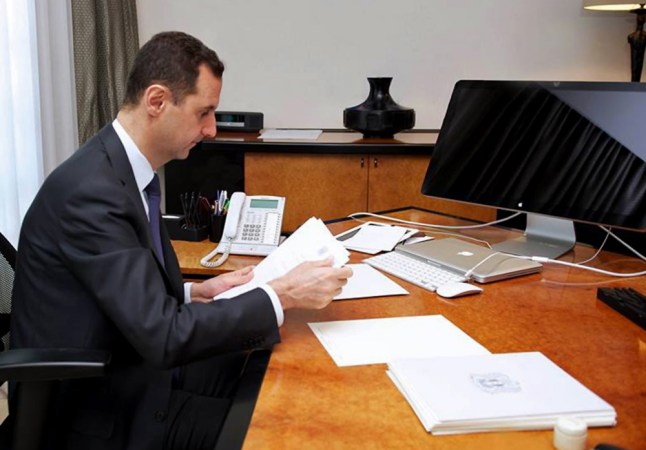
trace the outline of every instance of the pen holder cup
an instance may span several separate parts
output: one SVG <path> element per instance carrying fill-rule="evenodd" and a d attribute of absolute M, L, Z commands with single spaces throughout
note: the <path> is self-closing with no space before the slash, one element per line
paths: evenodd
<path fill-rule="evenodd" d="M 211 218 L 209 232 L 209 240 L 213 242 L 220 242 L 222 236 L 225 223 L 227 215 L 211 215 Z"/>

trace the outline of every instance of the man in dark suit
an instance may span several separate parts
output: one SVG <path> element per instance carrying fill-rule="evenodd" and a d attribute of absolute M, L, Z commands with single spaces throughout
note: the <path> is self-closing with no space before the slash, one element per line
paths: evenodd
<path fill-rule="evenodd" d="M 351 275 L 350 268 L 333 268 L 331 260 L 303 263 L 284 276 L 238 297 L 212 301 L 213 296 L 253 278 L 252 267 L 197 283 L 183 284 L 175 254 L 163 226 L 157 237 L 149 224 L 160 218 L 150 202 L 157 169 L 172 159 L 184 159 L 199 140 L 216 135 L 214 112 L 219 102 L 224 67 L 215 53 L 198 40 L 181 32 L 159 33 L 141 48 L 128 79 L 126 98 L 116 120 L 94 136 L 47 178 L 25 217 L 20 236 L 13 298 L 11 347 L 67 347 L 103 349 L 111 353 L 110 371 L 106 377 L 61 383 L 48 441 L 52 448 L 109 449 L 213 448 L 247 350 L 277 344 L 285 308 L 325 308 Z"/>

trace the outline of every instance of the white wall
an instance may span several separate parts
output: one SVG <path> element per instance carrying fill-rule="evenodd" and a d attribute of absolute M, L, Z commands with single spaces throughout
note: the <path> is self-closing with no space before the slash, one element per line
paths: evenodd
<path fill-rule="evenodd" d="M 626 13 L 606 13 L 583 11 L 582 0 L 246 0 L 137 0 L 141 44 L 158 31 L 179 30 L 195 35 L 216 51 L 226 64 L 220 110 L 259 111 L 265 113 L 265 127 L 341 128 L 343 109 L 361 103 L 368 94 L 367 76 L 392 76 L 391 95 L 399 104 L 416 109 L 417 128 L 439 128 L 454 84 L 459 79 L 630 80 L 629 47 L 625 38 L 635 27 L 635 17 Z"/>

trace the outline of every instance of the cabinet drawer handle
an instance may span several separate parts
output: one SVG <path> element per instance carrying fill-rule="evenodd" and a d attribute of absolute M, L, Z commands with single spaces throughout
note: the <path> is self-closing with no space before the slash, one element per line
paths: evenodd
<path fill-rule="evenodd" d="M 362 168 L 366 165 L 365 164 L 364 157 L 361 157 L 360 160 L 361 169 Z"/>
<path fill-rule="evenodd" d="M 374 158 L 373 163 L 373 167 L 376 168 L 378 167 L 378 159 L 376 158 Z"/>

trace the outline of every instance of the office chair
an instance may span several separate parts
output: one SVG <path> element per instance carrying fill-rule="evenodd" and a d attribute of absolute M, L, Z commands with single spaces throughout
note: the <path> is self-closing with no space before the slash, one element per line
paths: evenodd
<path fill-rule="evenodd" d="M 16 259 L 16 251 L 8 240 L 0 232 L 0 335 L 2 339 L 0 346 L 0 383 L 10 380 L 14 384 L 10 392 L 10 413 L 0 427 L 0 448 L 10 448 L 14 450 L 39 449 L 43 447 L 50 407 L 50 398 L 60 380 L 102 376 L 104 374 L 110 358 L 107 352 L 95 350 L 54 348 L 31 348 L 9 349 L 9 343 L 11 300 Z"/>

